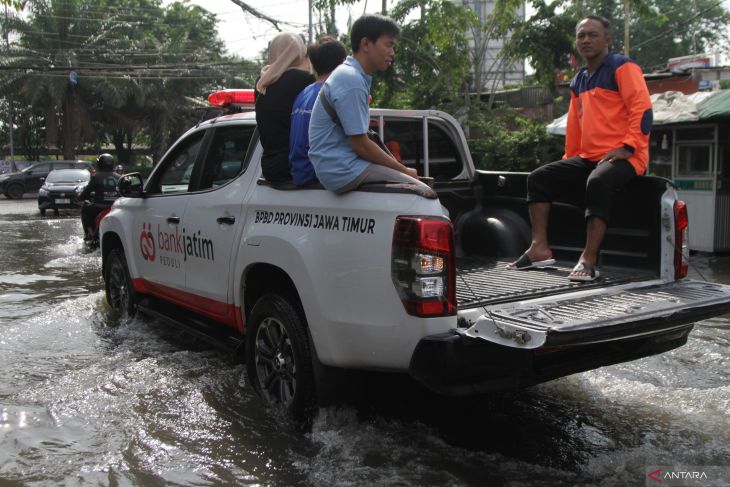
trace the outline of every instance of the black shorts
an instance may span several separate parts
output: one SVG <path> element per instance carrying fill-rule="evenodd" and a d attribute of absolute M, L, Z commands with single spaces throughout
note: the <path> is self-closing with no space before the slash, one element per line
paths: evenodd
<path fill-rule="evenodd" d="M 599 165 L 592 161 L 577 156 L 547 164 L 536 169 L 528 176 L 527 185 L 527 202 L 531 203 L 561 201 L 586 207 L 585 218 L 598 217 L 609 222 L 613 198 L 616 190 L 623 188 L 636 176 L 635 170 L 629 161 L 622 159 L 611 162 L 605 162 Z"/>

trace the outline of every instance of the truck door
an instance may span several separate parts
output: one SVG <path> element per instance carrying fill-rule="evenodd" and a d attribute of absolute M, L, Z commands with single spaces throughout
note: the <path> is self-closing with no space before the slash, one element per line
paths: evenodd
<path fill-rule="evenodd" d="M 129 207 L 133 222 L 132 242 L 130 248 L 134 254 L 133 261 L 137 263 L 139 278 L 135 285 L 143 286 L 144 292 L 177 302 L 185 284 L 185 249 L 183 245 L 183 217 L 191 195 L 190 191 L 192 178 L 199 160 L 200 149 L 204 138 L 204 132 L 200 131 L 192 134 L 179 142 L 158 165 L 145 186 L 148 197 L 135 200 L 134 205 Z"/>
<path fill-rule="evenodd" d="M 247 171 L 247 153 L 255 132 L 255 125 L 240 125 L 214 127 L 199 178 L 197 190 L 191 197 L 185 212 L 183 234 L 185 250 L 186 290 L 194 300 L 196 311 L 234 327 L 237 326 L 238 311 L 233 308 L 234 297 L 230 291 L 232 287 L 232 277 L 230 271 L 233 265 L 244 218 L 244 198 L 258 174 L 254 170 Z"/>

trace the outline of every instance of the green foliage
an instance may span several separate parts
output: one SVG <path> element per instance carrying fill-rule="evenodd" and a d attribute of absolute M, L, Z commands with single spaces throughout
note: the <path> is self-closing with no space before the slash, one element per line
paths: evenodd
<path fill-rule="evenodd" d="M 534 0 L 533 5 L 535 10 L 533 15 L 525 22 L 516 27 L 511 43 L 507 47 L 510 56 L 516 59 L 526 59 L 531 65 L 535 71 L 534 80 L 555 92 L 555 80 L 559 73 L 566 72 L 572 72 L 571 59 L 575 59 L 576 53 L 574 47 L 575 36 L 574 32 L 576 19 L 570 15 L 556 13 L 557 9 L 562 8 L 564 2 L 547 2 L 543 0 Z"/>
<path fill-rule="evenodd" d="M 713 51 L 717 48 L 726 48 L 728 40 L 728 25 L 730 21 L 730 13 L 716 0 L 695 0 L 691 2 L 680 0 L 654 0 L 650 3 L 652 11 L 650 15 L 631 20 L 630 53 L 648 72 L 664 68 L 669 58 Z M 623 51 L 623 35 L 615 35 L 614 39 L 620 37 L 618 44 L 615 39 L 613 44 Z M 615 18 L 616 27 L 623 25 L 623 16 Z"/>
<path fill-rule="evenodd" d="M 726 46 L 728 39 L 727 28 L 730 21 L 730 13 L 716 0 L 629 0 L 630 55 L 648 72 L 664 69 L 669 58 L 712 51 Z M 552 87 L 556 73 L 575 71 L 570 65 L 571 55 L 577 56 L 574 46 L 576 23 L 587 14 L 603 15 L 611 21 L 612 51 L 624 53 L 624 0 L 585 0 L 563 1 L 532 0 L 535 12 L 527 21 L 517 27 L 509 48 L 511 56 L 529 60 L 535 70 L 535 79 L 544 86 Z"/>
<path fill-rule="evenodd" d="M 508 108 L 494 113 L 492 119 L 473 122 L 472 127 L 472 133 L 474 137 L 469 140 L 469 144 L 475 164 L 478 169 L 493 170 L 522 171 L 529 171 L 541 165 L 562 158 L 564 138 L 554 136 L 547 133 L 544 123 L 535 121 L 521 116 Z"/>
<path fill-rule="evenodd" d="M 393 66 L 385 73 L 381 73 L 376 76 L 373 91 L 373 97 L 377 106 L 392 108 L 453 108 L 452 101 L 459 97 L 469 73 L 468 42 L 463 34 L 473 19 L 473 14 L 467 9 L 455 5 L 447 0 L 429 0 L 425 2 L 413 0 L 406 0 L 397 4 L 390 14 L 396 21 L 401 22 L 415 9 L 422 8 L 423 16 L 403 24 Z"/>
<path fill-rule="evenodd" d="M 159 157 L 169 144 L 199 116 L 185 99 L 205 99 L 210 92 L 218 87 L 250 86 L 258 69 L 254 64 L 223 54 L 223 45 L 217 35 L 215 15 L 198 6 L 177 1 L 163 8 L 158 0 L 32 0 L 27 2 L 23 16 L 14 16 L 3 22 L 5 29 L 13 31 L 15 41 L 0 62 L 7 68 L 0 73 L 0 95 L 14 98 L 15 112 L 41 114 L 42 123 L 35 124 L 35 130 L 41 130 L 48 144 L 59 144 L 67 158 L 72 156 L 79 145 L 115 144 L 121 162 L 127 162 L 132 142 L 148 140 Z M 76 75 L 75 82 L 69 77 L 72 72 Z"/>

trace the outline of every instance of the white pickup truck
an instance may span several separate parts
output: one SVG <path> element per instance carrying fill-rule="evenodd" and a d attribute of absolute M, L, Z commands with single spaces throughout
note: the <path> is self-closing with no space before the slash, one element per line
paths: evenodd
<path fill-rule="evenodd" d="M 436 392 L 460 395 L 522 387 L 593 368 L 663 352 L 684 345 L 694 322 L 730 311 L 730 287 L 687 279 L 687 212 L 670 181 L 653 177 L 638 178 L 619 196 L 601 255 L 602 279 L 591 283 L 570 283 L 566 277 L 583 247 L 585 230 L 582 208 L 569 203 L 554 204 L 549 237 L 559 263 L 550 269 L 519 271 L 505 268 L 528 245 L 530 236 L 525 198 L 526 174 L 476 171 L 458 121 L 441 111 L 373 110 L 372 118 L 386 140 L 398 141 L 403 162 L 435 180 L 431 197 L 422 197 L 405 185 L 373 184 L 340 196 L 316 186 L 271 185 L 260 178 L 261 151 L 253 112 L 224 115 L 195 125 L 174 144 L 144 183 L 139 174 L 124 175 L 119 184 L 120 197 L 100 227 L 106 297 L 112 307 L 122 312 L 139 311 L 169 320 L 224 347 L 244 350 L 249 380 L 264 400 L 298 413 L 327 400 L 341 369 L 405 372 Z"/>

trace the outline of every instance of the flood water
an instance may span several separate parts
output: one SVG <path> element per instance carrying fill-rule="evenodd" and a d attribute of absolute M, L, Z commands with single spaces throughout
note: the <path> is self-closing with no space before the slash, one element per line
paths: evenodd
<path fill-rule="evenodd" d="M 575 375 L 517 392 L 453 400 L 432 395 L 410 382 L 384 376 L 359 405 L 321 409 L 310 428 L 302 428 L 273 411 L 266 411 L 246 382 L 243 364 L 153 320 L 139 317 L 122 322 L 110 312 L 104 298 L 100 254 L 83 252 L 80 223 L 76 215 L 40 218 L 33 199 L 13 202 L 0 198 L 0 486 L 88 485 L 141 486 L 270 485 L 274 486 L 573 485 L 645 485 L 648 465 L 730 465 L 730 322 L 726 316 L 697 323 L 687 345 L 665 354 Z M 730 257 L 695 256 L 692 277 L 730 283 Z"/>

